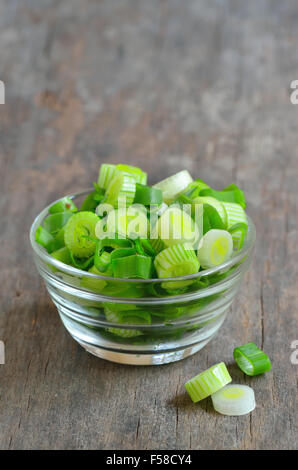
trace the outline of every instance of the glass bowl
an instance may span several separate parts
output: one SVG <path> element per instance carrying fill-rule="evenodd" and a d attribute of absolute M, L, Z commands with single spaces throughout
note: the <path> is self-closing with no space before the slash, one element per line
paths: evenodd
<path fill-rule="evenodd" d="M 89 273 L 65 264 L 51 257 L 44 248 L 35 242 L 35 231 L 49 213 L 49 205 L 35 218 L 30 231 L 30 239 L 33 250 L 35 264 L 57 309 L 64 325 L 73 338 L 91 353 L 101 358 L 119 363 L 138 365 L 165 364 L 183 359 L 195 353 L 205 346 L 216 334 L 224 321 L 228 310 L 241 285 L 241 281 L 251 262 L 255 240 L 255 226 L 248 216 L 248 230 L 246 239 L 241 250 L 234 253 L 232 259 L 214 268 L 204 270 L 192 275 L 168 279 L 118 279 Z M 69 196 L 79 207 L 84 198 L 93 189 L 89 189 Z"/>

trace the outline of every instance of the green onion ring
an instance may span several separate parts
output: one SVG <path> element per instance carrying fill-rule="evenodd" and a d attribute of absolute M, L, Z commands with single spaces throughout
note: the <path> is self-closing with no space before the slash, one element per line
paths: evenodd
<path fill-rule="evenodd" d="M 233 352 L 233 356 L 238 366 L 245 374 L 250 376 L 254 376 L 270 371 L 271 365 L 269 357 L 252 342 L 243 345 L 235 348 Z"/>
<path fill-rule="evenodd" d="M 111 261 L 115 260 L 116 259 L 125 257 L 133 255 L 137 254 L 136 253 L 136 249 L 133 247 L 129 247 L 127 248 L 119 248 L 112 251 L 111 256 Z"/>
<path fill-rule="evenodd" d="M 192 400 L 195 403 L 211 395 L 222 388 L 226 385 L 232 381 L 232 380 L 224 362 L 221 362 L 204 371 L 188 381 L 185 385 L 186 389 Z"/>
<path fill-rule="evenodd" d="M 78 209 L 71 199 L 68 197 L 64 197 L 56 203 L 52 205 L 49 209 L 49 213 L 51 214 L 65 212 L 76 212 L 79 210 Z"/>
<path fill-rule="evenodd" d="M 136 190 L 135 195 L 134 202 L 137 203 L 147 206 L 148 204 L 148 206 L 152 204 L 161 204 L 163 200 L 162 190 L 160 189 L 147 186 L 137 183 L 136 186 Z"/>
<path fill-rule="evenodd" d="M 70 212 L 65 212 L 55 213 L 45 218 L 43 225 L 46 230 L 52 234 L 54 234 L 58 232 L 63 226 L 65 226 L 68 221 L 73 215 L 73 213 L 69 211 Z"/>
<path fill-rule="evenodd" d="M 139 255 L 131 255 L 123 258 L 119 258 L 112 260 L 112 265 L 114 277 L 123 278 L 136 278 L 149 279 L 151 272 L 151 258 Z"/>

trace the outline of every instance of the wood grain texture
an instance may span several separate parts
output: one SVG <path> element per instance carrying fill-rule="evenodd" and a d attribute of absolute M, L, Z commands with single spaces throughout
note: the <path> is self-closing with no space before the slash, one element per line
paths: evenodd
<path fill-rule="evenodd" d="M 297 192 L 298 107 L 290 103 L 290 82 L 298 77 L 298 6 L 296 0 L 207 1 L 151 0 L 62 0 L 0 0 L 0 78 L 6 83 L 6 104 L 0 106 L 1 209 L 0 336 L 6 347 L 6 365 L 0 365 L 0 449 L 297 449 L 297 365 L 290 364 L 291 342 L 297 339 Z M 246 191 L 249 212 L 257 227 L 256 255 L 241 292 L 218 336 L 198 354 L 179 363 L 157 367 L 129 367 L 105 362 L 86 353 L 66 333 L 34 267 L 27 233 L 34 216 L 49 202 L 67 193 L 88 187 L 102 162 L 123 162 L 141 165 L 150 175 L 153 182 L 184 168 L 218 188 L 235 181 Z M 256 391 L 257 410 L 248 416 L 236 418 L 224 417 L 215 413 L 209 400 L 194 406 L 184 392 L 184 381 L 220 360 L 229 364 L 234 381 L 252 385 Z M 273 362 L 273 371 L 259 378 L 247 379 L 232 363 L 232 347 L 253 340 L 265 349 Z"/>

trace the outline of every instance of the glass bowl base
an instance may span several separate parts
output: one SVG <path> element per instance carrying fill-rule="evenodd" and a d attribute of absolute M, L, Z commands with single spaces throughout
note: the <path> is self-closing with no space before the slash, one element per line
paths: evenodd
<path fill-rule="evenodd" d="M 209 337 L 208 339 L 192 346 L 172 351 L 153 353 L 137 353 L 139 354 L 121 352 L 105 349 L 80 341 L 77 342 L 89 353 L 102 359 L 121 364 L 134 365 L 160 365 L 180 361 L 196 353 L 204 347 L 212 338 Z"/>

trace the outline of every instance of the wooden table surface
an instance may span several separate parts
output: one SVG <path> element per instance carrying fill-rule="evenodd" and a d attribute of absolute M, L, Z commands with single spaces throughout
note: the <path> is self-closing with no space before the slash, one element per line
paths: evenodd
<path fill-rule="evenodd" d="M 296 0 L 212 0 L 208 1 L 150 0 L 0 0 L 0 78 L 6 85 L 6 105 L 0 105 L 1 206 L 0 339 L 5 343 L 6 365 L 0 365 L 0 448 L 6 449 L 297 449 L 297 366 L 290 361 L 292 341 L 297 340 L 297 202 L 298 107 L 290 102 L 290 83 L 298 77 L 298 5 Z M 252 266 L 220 332 L 201 352 L 181 362 L 157 367 L 132 367 L 106 362 L 86 353 L 66 332 L 33 264 L 27 233 L 34 217 L 47 203 L 65 194 L 90 186 L 102 162 L 122 162 L 139 165 L 150 174 L 152 183 L 184 168 L 218 188 L 234 182 L 246 191 L 249 212 L 257 227 L 256 252 Z M 184 381 L 222 359 L 228 364 L 235 382 L 252 385 L 256 393 L 257 407 L 253 414 L 242 417 L 225 417 L 214 413 L 210 399 L 194 406 L 184 391 Z M 257 378 L 247 378 L 232 364 L 233 347 L 253 340 L 268 353 L 274 366 L 271 372 Z"/>

